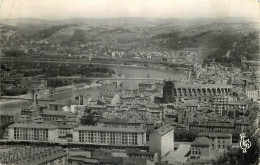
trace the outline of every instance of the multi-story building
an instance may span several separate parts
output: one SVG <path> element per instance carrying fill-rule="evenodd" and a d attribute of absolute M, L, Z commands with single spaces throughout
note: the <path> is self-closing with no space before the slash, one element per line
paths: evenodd
<path fill-rule="evenodd" d="M 67 134 L 72 134 L 73 133 L 73 129 L 77 126 L 67 125 L 61 125 L 56 127 L 58 127 L 58 136 L 59 138 L 63 138 L 66 137 Z"/>
<path fill-rule="evenodd" d="M 67 152 L 61 147 L 30 147 L 26 146 L 28 147 L 21 147 L 13 149 L 13 151 L 9 151 L 8 155 L 9 154 L 13 156 L 12 157 L 6 156 L 1 160 L 1 163 L 6 164 L 13 164 L 26 165 L 30 164 L 37 165 L 62 165 L 66 164 L 67 160 Z"/>
<path fill-rule="evenodd" d="M 258 71 L 259 71 L 260 63 L 259 59 L 251 60 L 245 60 L 247 59 L 243 60 L 242 64 L 248 68 L 249 70 Z M 260 54 L 256 54 L 255 57 L 260 57 Z"/>
<path fill-rule="evenodd" d="M 257 101 L 258 99 L 258 91 L 255 86 L 251 85 L 252 86 L 246 86 L 245 89 L 246 94 L 248 98 L 254 100 L 252 101 Z"/>
<path fill-rule="evenodd" d="M 158 120 L 156 121 L 161 120 L 163 119 L 163 112 L 158 110 L 149 110 L 148 109 L 146 118 L 151 118 L 149 119 Z"/>
<path fill-rule="evenodd" d="M 58 128 L 52 125 L 42 124 L 38 124 L 32 123 L 34 124 L 13 123 L 15 124 L 9 126 L 8 129 L 8 139 L 14 141 L 28 141 L 47 142 L 56 142 L 58 138 Z"/>
<path fill-rule="evenodd" d="M 158 159 L 158 155 L 157 153 L 145 152 L 142 151 L 137 149 L 128 149 L 127 148 L 126 153 L 130 158 L 137 158 L 141 159 L 139 158 L 150 160 L 154 162 L 155 162 L 159 161 L 156 159 Z"/>
<path fill-rule="evenodd" d="M 117 118 L 115 119 L 110 120 L 106 119 L 102 120 L 102 123 L 104 123 L 105 127 L 112 127 L 127 128 L 139 128 L 143 123 L 142 121 L 131 118 L 127 119 L 119 119 Z"/>
<path fill-rule="evenodd" d="M 165 118 L 164 109 L 164 107 L 160 105 L 152 104 L 154 105 L 148 105 L 147 107 L 147 111 L 146 116 L 147 114 L 146 118 L 157 120 L 161 120 Z"/>
<path fill-rule="evenodd" d="M 246 86 L 246 85 L 245 81 L 238 79 L 232 79 L 234 80 L 230 80 L 232 81 L 231 84 L 241 90 Z"/>
<path fill-rule="evenodd" d="M 175 102 L 174 96 L 173 93 L 174 84 L 173 81 L 165 81 L 163 87 L 163 101 L 164 103 L 168 103 Z"/>
<path fill-rule="evenodd" d="M 234 123 L 227 122 L 223 123 L 225 122 L 213 121 L 201 121 L 203 122 L 193 123 L 189 124 L 189 129 L 193 129 L 206 132 L 223 131 L 234 131 L 235 129 Z"/>
<path fill-rule="evenodd" d="M 61 111 L 46 111 L 40 114 L 44 121 L 50 122 L 62 120 L 62 121 L 69 117 L 75 117 L 75 115 L 73 113 Z"/>
<path fill-rule="evenodd" d="M 91 105 L 90 108 L 91 112 L 102 112 L 106 110 L 106 106 L 102 105 Z"/>
<path fill-rule="evenodd" d="M 223 133 L 207 132 L 202 132 L 198 134 L 198 137 L 206 137 L 210 139 L 210 145 L 212 149 L 227 149 L 227 148 L 232 146 L 232 135 L 227 133 Z"/>
<path fill-rule="evenodd" d="M 136 100 L 136 98 L 134 94 L 125 94 L 121 96 L 120 99 L 121 103 L 129 103 L 137 101 Z"/>
<path fill-rule="evenodd" d="M 197 137 L 191 144 L 191 153 L 189 158 L 192 159 L 208 159 L 209 157 L 209 153 L 211 145 L 210 146 L 211 142 L 210 139 L 206 137 Z"/>
<path fill-rule="evenodd" d="M 154 89 L 159 89 L 160 85 L 160 83 L 158 82 L 143 82 L 138 84 L 139 90 L 139 92 L 145 92 L 147 90 L 152 90 L 150 89 L 156 90 Z"/>
<path fill-rule="evenodd" d="M 5 133 L 5 129 L 6 130 L 8 125 L 12 124 L 14 121 L 14 116 L 10 114 L 4 113 L 5 114 L 0 114 L 0 138 L 3 138 Z"/>
<path fill-rule="evenodd" d="M 148 110 L 154 111 L 153 110 L 163 111 L 164 107 L 158 104 L 151 104 L 153 105 L 149 105 L 145 106 L 149 109 Z"/>
<path fill-rule="evenodd" d="M 14 122 L 14 116 L 10 114 L 4 113 L 6 114 L 0 114 L 0 126 L 4 126 L 10 124 Z"/>
<path fill-rule="evenodd" d="M 216 113 L 222 116 L 226 115 L 229 116 L 234 117 L 238 117 L 240 113 L 241 114 L 244 114 L 246 111 L 248 107 L 248 103 L 245 101 L 230 101 L 232 100 L 228 97 L 215 97 L 212 99 L 212 103 L 211 105 L 215 112 Z"/>
<path fill-rule="evenodd" d="M 52 102 L 48 103 L 48 104 L 47 108 L 51 111 L 62 111 L 62 109 L 64 106 L 68 106 L 72 103 L 69 101 L 54 101 L 56 102 Z M 50 94 L 52 94 L 51 91 Z"/>
<path fill-rule="evenodd" d="M 229 103 L 228 103 L 227 107 L 227 111 L 223 111 L 223 115 L 228 115 L 232 117 L 236 117 L 240 114 L 244 115 L 249 106 L 247 101 L 233 101 Z M 234 113 L 238 113 L 238 115 L 236 114 Z"/>
<path fill-rule="evenodd" d="M 195 96 L 199 98 L 199 101 L 201 101 L 205 100 L 210 97 L 213 97 L 218 95 L 222 95 L 227 96 L 231 94 L 231 90 L 232 86 L 225 84 L 194 84 L 182 83 L 178 83 L 170 81 L 165 81 L 164 84 L 163 92 L 164 102 L 167 103 L 176 101 L 178 102 L 180 101 L 181 102 L 183 97 L 191 97 Z"/>
<path fill-rule="evenodd" d="M 229 96 L 217 96 L 213 97 L 211 101 L 213 105 L 214 104 L 220 104 L 229 103 L 231 101 L 231 97 Z"/>
<path fill-rule="evenodd" d="M 191 104 L 185 104 L 186 109 L 189 111 L 197 111 L 199 107 L 199 104 L 195 104 L 197 103 L 193 104 L 195 103 Z"/>
<path fill-rule="evenodd" d="M 144 119 L 142 120 L 147 119 L 147 115 L 148 111 L 147 113 L 147 108 L 139 108 L 137 109 L 135 110 L 137 111 L 134 111 L 136 115 L 141 117 L 141 119 Z"/>
<path fill-rule="evenodd" d="M 30 106 L 22 108 L 21 113 L 21 115 L 27 115 L 33 117 L 34 117 L 38 116 L 39 112 L 39 107 L 34 105 L 30 105 Z"/>
<path fill-rule="evenodd" d="M 174 150 L 174 130 L 172 126 L 168 124 L 166 125 L 165 125 L 156 130 L 149 135 L 149 152 L 159 153 L 158 154 L 158 155 L 160 159 L 164 157 L 170 152 Z"/>
<path fill-rule="evenodd" d="M 247 131 L 249 129 L 250 125 L 250 123 L 246 121 L 239 120 L 235 121 L 234 127 L 235 125 L 235 130 L 237 130 L 243 132 Z"/>
<path fill-rule="evenodd" d="M 197 104 L 198 102 L 198 98 L 194 96 L 192 97 L 183 97 L 181 102 L 183 102 L 185 104 Z"/>
<path fill-rule="evenodd" d="M 73 130 L 73 142 L 76 143 L 86 144 L 107 145 L 112 145 L 131 146 L 144 146 L 146 143 L 146 132 L 144 129 L 140 128 L 116 128 L 97 126 L 79 126 Z"/>
<path fill-rule="evenodd" d="M 144 83 L 140 83 L 138 84 L 139 90 L 139 92 L 143 92 L 147 89 L 150 89 L 153 85 L 153 83 L 149 82 L 142 82 Z"/>
<path fill-rule="evenodd" d="M 156 105 L 152 105 L 150 106 L 146 106 L 148 107 L 144 106 L 134 107 L 130 108 L 130 110 L 134 115 L 138 116 L 142 119 L 144 120 L 146 119 L 161 120 L 165 118 L 164 107 L 162 106 Z"/>
<path fill-rule="evenodd" d="M 112 58 L 119 57 L 125 56 L 123 55 L 126 54 L 122 51 L 113 51 L 112 54 Z"/>
<path fill-rule="evenodd" d="M 65 150 L 60 147 L 56 147 L 54 148 L 50 148 L 50 149 L 39 153 L 34 155 L 35 156 L 30 157 L 26 159 L 21 159 L 23 160 L 19 162 L 19 165 L 26 165 L 30 164 L 39 165 L 63 165 L 67 163 L 67 154 L 66 150 Z"/>

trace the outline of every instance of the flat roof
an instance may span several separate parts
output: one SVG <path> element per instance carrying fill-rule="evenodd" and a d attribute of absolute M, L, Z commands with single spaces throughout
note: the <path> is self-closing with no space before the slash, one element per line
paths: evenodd
<path fill-rule="evenodd" d="M 171 125 L 167 124 L 154 131 L 152 132 L 155 133 L 157 132 L 162 136 L 166 134 L 172 130 L 173 130 L 173 127 Z"/>
<path fill-rule="evenodd" d="M 124 132 L 143 133 L 147 132 L 144 129 L 140 128 L 116 128 L 110 127 L 94 126 L 80 126 L 76 128 L 73 130 L 78 130 L 78 131 L 80 130 L 85 131 L 83 130 L 89 131 L 93 131 L 108 132 Z"/>
<path fill-rule="evenodd" d="M 81 161 L 85 163 L 98 164 L 100 163 L 100 161 L 96 159 L 86 158 L 87 157 L 83 158 L 85 157 L 73 156 L 69 156 L 69 160 L 74 160 Z"/>
<path fill-rule="evenodd" d="M 135 123 L 139 124 L 144 123 L 142 121 L 135 119 L 132 118 L 126 119 L 114 118 L 116 119 L 105 119 L 101 122 L 106 123 L 116 123 L 120 124 L 118 123 L 125 124 L 123 123 L 127 124 L 131 124 L 130 123 L 134 124 Z"/>
<path fill-rule="evenodd" d="M 44 124 L 40 124 L 32 123 L 33 124 L 26 123 L 28 124 L 22 123 L 15 123 L 11 125 L 10 124 L 9 128 L 35 128 L 50 129 L 56 129 L 57 127 L 53 125 Z"/>

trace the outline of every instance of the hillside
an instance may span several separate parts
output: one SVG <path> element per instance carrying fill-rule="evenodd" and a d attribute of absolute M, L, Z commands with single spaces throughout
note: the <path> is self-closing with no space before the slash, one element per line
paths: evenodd
<path fill-rule="evenodd" d="M 206 65 L 213 61 L 221 63 L 226 65 L 230 65 L 240 66 L 241 62 L 241 59 L 245 57 L 246 59 L 251 60 L 256 59 L 255 55 L 260 52 L 259 51 L 259 32 L 254 31 L 256 32 L 251 32 L 248 34 L 230 34 L 220 35 L 216 38 L 214 39 L 215 41 L 220 43 L 218 49 L 209 55 L 207 59 L 205 59 L 204 64 L 205 65 Z"/>
<path fill-rule="evenodd" d="M 258 39 L 254 38 L 257 34 L 251 33 L 257 30 L 256 23 L 250 20 L 235 18 L 237 19 L 208 19 L 204 18 L 192 19 L 158 19 L 136 18 L 95 19 L 83 18 L 74 18 L 63 20 L 54 21 L 38 20 L 39 19 L 8 20 L 9 24 L 3 25 L 4 20 L 0 20 L 0 28 L 2 37 L 1 41 L 6 42 L 6 46 L 22 47 L 22 45 L 30 45 L 31 41 L 39 41 L 53 45 L 58 44 L 67 48 L 88 45 L 85 50 L 93 49 L 93 51 L 106 51 L 110 49 L 120 49 L 140 52 L 151 51 L 157 51 L 159 52 L 175 50 L 181 50 L 185 48 L 196 48 L 200 49 L 200 59 L 206 58 L 205 63 L 206 64 L 214 60 L 218 62 L 230 62 L 233 60 L 237 61 L 243 56 L 252 60 L 252 54 L 258 51 Z M 230 52 L 230 57 L 225 57 L 228 51 Z M 92 46 L 98 42 L 99 47 Z M 235 42 L 238 48 L 233 47 Z"/>

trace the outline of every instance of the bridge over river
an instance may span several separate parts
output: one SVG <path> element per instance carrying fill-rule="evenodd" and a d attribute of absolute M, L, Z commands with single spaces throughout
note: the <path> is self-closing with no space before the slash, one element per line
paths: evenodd
<path fill-rule="evenodd" d="M 114 81 L 120 84 L 121 83 L 127 81 L 148 81 L 162 81 L 165 79 L 159 78 L 126 78 L 116 77 L 118 78 L 112 77 L 103 78 L 101 77 L 88 77 L 84 78 L 78 77 L 64 77 L 60 76 L 62 77 L 57 77 L 47 78 L 50 79 L 75 79 L 88 80 L 92 80 L 95 82 L 87 88 L 101 85 L 104 84 L 99 81 L 104 81 L 104 83 L 107 83 L 107 81 Z M 38 94 L 38 98 L 37 101 L 49 101 L 47 102 L 57 101 L 54 99 L 47 99 L 50 97 L 48 96 L 59 95 L 63 93 L 66 93 L 70 91 L 80 90 L 85 88 L 86 87 L 80 88 L 79 88 L 73 85 L 69 86 L 65 86 L 67 87 L 67 90 L 51 93 L 47 91 L 49 90 L 43 91 L 43 93 L 42 94 Z M 0 99 L 11 100 L 32 100 L 31 94 L 26 94 L 28 95 L 14 96 L 0 96 Z"/>

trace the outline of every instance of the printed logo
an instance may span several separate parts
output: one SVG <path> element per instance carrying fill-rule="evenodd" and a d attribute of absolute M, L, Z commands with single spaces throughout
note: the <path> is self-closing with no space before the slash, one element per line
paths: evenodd
<path fill-rule="evenodd" d="M 243 132 L 241 135 L 240 133 L 240 147 L 243 151 L 243 153 L 246 153 L 247 152 L 247 148 L 248 150 L 251 146 L 251 141 L 250 143 L 249 139 L 245 140 L 246 136 Z"/>

